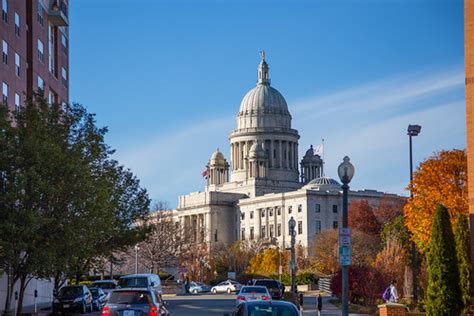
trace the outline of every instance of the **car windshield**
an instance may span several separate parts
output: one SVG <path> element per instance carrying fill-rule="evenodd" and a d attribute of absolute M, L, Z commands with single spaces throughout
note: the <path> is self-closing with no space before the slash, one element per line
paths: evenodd
<path fill-rule="evenodd" d="M 275 288 L 279 288 L 279 287 L 276 281 L 270 280 L 259 280 L 255 282 L 255 285 L 259 285 L 269 287 Z"/>
<path fill-rule="evenodd" d="M 253 316 L 297 316 L 298 314 L 291 308 L 287 306 L 264 306 L 252 305 L 248 307 L 248 315 Z"/>
<path fill-rule="evenodd" d="M 267 293 L 267 292 L 266 288 L 260 287 L 245 287 L 241 289 L 240 293 Z"/>
<path fill-rule="evenodd" d="M 111 295 L 109 301 L 109 303 L 116 304 L 150 304 L 152 303 L 152 299 L 150 295 L 150 293 L 141 291 L 114 291 Z"/>
<path fill-rule="evenodd" d="M 103 289 L 115 289 L 116 285 L 112 282 L 96 282 L 98 283 L 93 283 L 93 285 L 91 286 L 98 287 L 99 287 Z"/>
<path fill-rule="evenodd" d="M 129 278 L 124 278 L 120 279 L 119 284 L 122 288 L 133 287 L 148 287 L 148 279 L 145 277 L 131 277 Z"/>
<path fill-rule="evenodd" d="M 99 290 L 95 288 L 90 288 L 92 289 L 89 289 L 93 296 L 98 296 L 99 294 Z"/>
<path fill-rule="evenodd" d="M 75 286 L 71 287 L 63 287 L 60 291 L 59 296 L 78 296 L 83 294 L 83 290 L 82 286 Z"/>

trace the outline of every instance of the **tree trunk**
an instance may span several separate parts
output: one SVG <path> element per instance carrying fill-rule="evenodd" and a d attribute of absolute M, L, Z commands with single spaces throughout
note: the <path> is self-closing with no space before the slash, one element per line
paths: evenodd
<path fill-rule="evenodd" d="M 8 268 L 7 271 L 7 288 L 5 304 L 4 313 L 6 315 L 10 309 L 11 307 L 11 300 L 13 289 L 14 282 L 13 284 L 13 277 L 11 274 L 11 268 Z"/>
<path fill-rule="evenodd" d="M 26 275 L 22 275 L 20 278 L 20 285 L 18 299 L 17 312 L 16 316 L 17 316 L 21 315 L 23 302 L 24 295 L 26 287 L 28 283 L 26 282 L 27 277 Z"/>

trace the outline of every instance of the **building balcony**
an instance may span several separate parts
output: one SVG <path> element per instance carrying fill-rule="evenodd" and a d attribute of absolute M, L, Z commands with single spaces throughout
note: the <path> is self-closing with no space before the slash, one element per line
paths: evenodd
<path fill-rule="evenodd" d="M 48 11 L 47 9 L 49 21 L 55 26 L 68 26 L 68 6 L 66 1 L 62 0 L 48 0 Z"/>

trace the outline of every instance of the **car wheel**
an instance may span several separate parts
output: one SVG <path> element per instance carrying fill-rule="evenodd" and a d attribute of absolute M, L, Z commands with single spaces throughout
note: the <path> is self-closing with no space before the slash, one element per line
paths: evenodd
<path fill-rule="evenodd" d="M 197 294 L 198 292 L 197 288 L 196 290 L 195 288 L 192 292 L 192 293 Z"/>
<path fill-rule="evenodd" d="M 212 288 L 212 293 L 216 294 L 217 292 L 218 291 L 214 288 L 213 290 Z"/>
<path fill-rule="evenodd" d="M 227 293 L 230 294 L 232 292 L 230 288 L 227 288 Z"/>

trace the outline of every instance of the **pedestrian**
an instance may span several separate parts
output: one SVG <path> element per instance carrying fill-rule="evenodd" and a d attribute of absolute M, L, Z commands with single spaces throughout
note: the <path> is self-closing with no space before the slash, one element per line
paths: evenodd
<path fill-rule="evenodd" d="M 189 278 L 186 274 L 185 283 L 184 281 L 185 289 L 185 293 L 188 294 L 189 292 Z"/>
<path fill-rule="evenodd" d="M 321 316 L 322 306 L 322 298 L 321 294 L 318 294 L 317 301 L 317 306 L 318 316 Z"/>
<path fill-rule="evenodd" d="M 396 280 L 392 280 L 390 283 L 390 284 L 384 291 L 382 295 L 383 300 L 387 303 L 396 303 L 398 300 L 398 294 L 396 288 Z"/>

